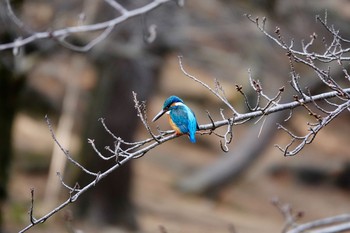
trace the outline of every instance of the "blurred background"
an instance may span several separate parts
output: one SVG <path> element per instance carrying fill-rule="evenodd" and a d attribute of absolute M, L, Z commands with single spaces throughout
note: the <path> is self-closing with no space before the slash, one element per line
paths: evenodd
<path fill-rule="evenodd" d="M 182 55 L 185 68 L 191 74 L 213 87 L 217 78 L 231 103 L 241 112 L 247 111 L 242 98 L 235 90 L 235 84 L 240 84 L 253 102 L 255 97 L 248 83 L 248 68 L 254 78 L 260 80 L 266 93 L 273 97 L 281 86 L 286 86 L 284 101 L 293 100 L 289 84 L 290 70 L 286 53 L 265 37 L 243 14 L 250 14 L 254 17 L 267 17 L 267 29 L 272 33 L 277 25 L 288 42 L 293 37 L 297 47 L 313 33 L 329 39 L 326 30 L 315 21 L 315 15 L 323 15 L 326 9 L 329 22 L 339 29 L 345 38 L 349 38 L 350 2 L 346 0 L 256 0 L 232 1 L 188 0 L 182 9 L 173 2 L 165 4 L 153 11 L 117 26 L 109 37 L 86 53 L 75 52 L 60 45 L 54 40 L 43 40 L 27 45 L 15 58 L 11 51 L 1 51 L 0 61 L 0 134 L 0 193 L 2 214 L 0 232 L 16 232 L 29 224 L 30 188 L 35 190 L 34 216 L 42 216 L 70 196 L 56 176 L 57 170 L 63 175 L 66 183 L 73 186 L 77 181 L 81 187 L 94 180 L 60 157 L 64 157 L 53 141 L 44 117 L 48 114 L 60 144 L 71 152 L 72 156 L 94 172 L 104 171 L 115 163 L 100 160 L 87 142 L 87 138 L 93 139 L 100 150 L 113 145 L 113 139 L 103 128 L 98 120 L 101 116 L 113 133 L 127 141 L 141 140 L 150 137 L 137 117 L 132 98 L 132 91 L 137 92 L 139 100 L 147 100 L 147 115 L 150 120 L 161 108 L 165 99 L 172 94 L 180 97 L 194 110 L 200 124 L 210 123 L 206 111 L 216 120 L 220 120 L 220 109 L 226 107 L 206 89 L 183 75 L 178 64 L 178 55 Z M 29 232 L 150 232 L 209 232 L 236 232 L 243 233 L 282 232 L 285 220 L 271 201 L 277 198 L 283 203 L 289 203 L 297 213 L 303 212 L 301 223 L 350 211 L 349 115 L 342 115 L 320 133 L 314 142 L 294 157 L 285 157 L 273 144 L 287 145 L 290 139 L 285 133 L 276 130 L 276 122 L 284 123 L 285 113 L 268 116 L 259 138 L 262 121 L 233 126 L 234 138 L 227 154 L 220 149 L 220 138 L 213 135 L 197 135 L 197 144 L 191 144 L 187 137 L 180 137 L 156 148 L 140 159 L 132 161 L 103 180 L 94 188 L 43 224 L 33 228 Z M 118 16 L 104 1 L 69 1 L 19 0 L 12 1 L 16 13 L 27 26 L 20 29 L 8 18 L 5 5 L 1 2 L 0 42 L 5 43 L 33 31 L 52 30 L 69 26 L 103 21 Z M 296 111 L 286 126 L 298 134 L 305 134 L 309 117 L 303 109 Z M 323 91 L 312 71 L 300 65 L 297 70 L 306 86 Z M 157 38 L 150 44 L 145 42 L 148 26 L 157 25 Z M 88 33 L 69 38 L 76 44 L 84 44 L 97 33 Z M 130 10 L 150 1 L 126 1 L 117 1 Z M 155 132 L 157 126 L 164 130 L 170 129 L 164 117 L 152 125 Z"/>

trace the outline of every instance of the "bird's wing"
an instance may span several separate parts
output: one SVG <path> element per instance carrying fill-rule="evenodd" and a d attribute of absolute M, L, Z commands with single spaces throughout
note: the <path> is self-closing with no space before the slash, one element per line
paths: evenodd
<path fill-rule="evenodd" d="M 192 113 L 196 123 L 195 128 L 197 130 L 199 130 L 199 126 L 194 112 L 190 109 L 191 113 Z"/>
<path fill-rule="evenodd" d="M 173 109 L 170 113 L 170 116 L 172 120 L 180 130 L 182 134 L 183 133 L 188 133 L 188 124 L 189 120 L 188 113 L 184 107 L 182 106 L 177 106 L 177 107 Z"/>

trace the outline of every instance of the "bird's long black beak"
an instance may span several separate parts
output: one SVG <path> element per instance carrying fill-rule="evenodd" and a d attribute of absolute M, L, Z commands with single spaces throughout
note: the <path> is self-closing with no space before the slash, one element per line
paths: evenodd
<path fill-rule="evenodd" d="M 160 111 L 152 120 L 152 122 L 154 122 L 158 119 L 165 113 L 168 111 L 164 109 Z"/>

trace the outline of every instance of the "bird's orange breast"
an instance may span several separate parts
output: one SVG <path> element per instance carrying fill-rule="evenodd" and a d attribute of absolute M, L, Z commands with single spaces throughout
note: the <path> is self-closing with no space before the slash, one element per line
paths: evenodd
<path fill-rule="evenodd" d="M 181 131 L 173 121 L 170 116 L 170 114 L 168 114 L 168 119 L 169 123 L 173 130 L 175 130 L 176 134 L 182 134 Z"/>

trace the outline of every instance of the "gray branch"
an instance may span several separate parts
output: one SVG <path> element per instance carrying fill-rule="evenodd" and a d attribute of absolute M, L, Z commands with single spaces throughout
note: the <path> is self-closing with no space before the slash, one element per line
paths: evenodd
<path fill-rule="evenodd" d="M 105 39 L 116 25 L 120 24 L 129 19 L 138 16 L 142 15 L 153 10 L 163 4 L 167 2 L 174 1 L 172 0 L 154 0 L 150 3 L 136 9 L 131 10 L 127 10 L 115 1 L 111 0 L 105 0 L 108 4 L 121 14 L 117 17 L 103 22 L 93 24 L 73 26 L 51 31 L 33 32 L 27 37 L 20 37 L 9 43 L 0 44 L 0 51 L 9 49 L 18 50 L 20 47 L 38 40 L 47 39 L 56 39 L 64 46 L 70 49 L 80 51 L 87 51 L 100 42 Z M 99 31 L 101 30 L 103 31 L 99 36 L 91 40 L 86 46 L 80 47 L 71 44 L 65 40 L 69 36 L 78 33 L 86 32 Z M 9 0 L 6 1 L 9 14 L 13 22 L 21 28 L 25 27 L 25 24 L 17 17 L 15 15 L 13 11 Z"/>

